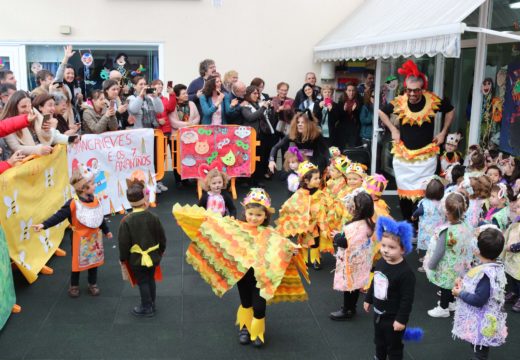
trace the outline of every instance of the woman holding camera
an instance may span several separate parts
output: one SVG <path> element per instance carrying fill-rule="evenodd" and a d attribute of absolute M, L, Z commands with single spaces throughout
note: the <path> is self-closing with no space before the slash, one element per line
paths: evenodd
<path fill-rule="evenodd" d="M 109 79 L 103 82 L 103 91 L 107 104 L 107 105 L 112 104 L 112 106 L 115 106 L 116 112 L 116 116 L 118 123 L 118 129 L 124 129 L 127 127 L 129 114 L 128 113 L 128 102 L 123 102 L 122 98 L 119 96 L 122 91 L 121 86 L 119 81 Z"/>
<path fill-rule="evenodd" d="M 241 114 L 244 121 L 244 125 L 253 127 L 257 133 L 257 137 L 260 141 L 260 145 L 256 153 L 260 156 L 260 161 L 255 172 L 256 177 L 259 178 L 259 175 L 263 176 L 267 179 L 271 177 L 267 166 L 270 149 L 277 143 L 278 139 L 275 131 L 275 127 L 268 117 L 268 111 L 271 105 L 271 101 L 269 100 L 259 102 L 260 92 L 257 86 L 251 85 L 246 88 L 245 101 L 241 103 Z"/>
<path fill-rule="evenodd" d="M 238 99 L 234 99 L 231 101 L 230 95 L 225 93 L 222 88 L 222 82 L 219 76 L 210 76 L 207 80 L 202 90 L 202 94 L 200 98 L 200 102 L 202 114 L 202 118 L 201 125 L 222 125 L 227 124 L 227 119 L 228 115 L 236 111 L 236 107 L 238 104 Z"/>
<path fill-rule="evenodd" d="M 54 100 L 50 94 L 42 94 L 35 97 L 31 105 L 31 100 L 28 94 L 24 91 L 17 91 L 12 95 L 1 114 L 0 118 L 6 118 L 24 114 L 30 114 L 35 113 L 36 119 L 30 123 L 28 127 L 11 134 L 4 138 L 12 153 L 21 150 L 22 155 L 47 155 L 51 153 L 52 149 L 51 145 L 72 143 L 78 141 L 79 137 L 75 135 L 69 136 L 62 134 L 56 129 L 57 121 L 54 117 L 55 107 Z"/>
<path fill-rule="evenodd" d="M 101 90 L 97 89 L 91 92 L 91 96 L 92 106 L 85 105 L 83 115 L 83 132 L 86 134 L 99 134 L 108 131 L 113 131 L 118 129 L 118 124 L 116 115 L 115 101 L 111 100 L 108 105 L 104 94 Z"/>
<path fill-rule="evenodd" d="M 132 81 L 134 85 L 134 94 L 128 97 L 129 102 L 128 107 L 129 116 L 128 123 L 133 126 L 134 129 L 141 128 L 157 128 L 159 124 L 157 121 L 156 114 L 164 112 L 164 107 L 162 101 L 157 95 L 155 89 L 151 87 L 147 87 L 147 84 L 145 78 L 141 76 L 135 76 Z"/>
<path fill-rule="evenodd" d="M 313 110 L 313 114 L 318 120 L 318 124 L 321 129 L 321 133 L 328 147 L 333 146 L 331 145 L 337 146 L 338 144 L 336 140 L 336 127 L 338 124 L 340 117 L 340 108 L 338 104 L 332 100 L 333 89 L 331 85 L 324 85 L 321 90 L 322 99 L 316 100 Z"/>

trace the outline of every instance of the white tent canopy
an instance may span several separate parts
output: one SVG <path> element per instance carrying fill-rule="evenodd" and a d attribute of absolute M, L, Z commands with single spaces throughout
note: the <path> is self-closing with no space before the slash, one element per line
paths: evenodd
<path fill-rule="evenodd" d="M 460 51 L 461 34 L 468 28 L 462 21 L 486 0 L 367 0 L 362 4 L 341 24 L 318 43 L 314 49 L 314 56 L 316 61 L 329 61 L 397 57 L 401 56 L 408 57 L 412 56 L 419 57 L 423 55 L 435 56 L 440 53 L 446 57 L 459 57 Z"/>

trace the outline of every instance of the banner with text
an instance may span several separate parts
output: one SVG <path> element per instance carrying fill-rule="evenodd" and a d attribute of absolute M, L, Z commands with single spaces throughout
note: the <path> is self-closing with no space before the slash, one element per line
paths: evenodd
<path fill-rule="evenodd" d="M 57 226 L 38 233 L 34 232 L 30 226 L 41 223 L 59 210 L 70 197 L 70 188 L 67 170 L 66 147 L 62 145 L 56 145 L 51 154 L 34 159 L 5 171 L 0 177 L 0 191 L 2 195 L 2 200 L 0 204 L 0 224 L 4 230 L 10 256 L 30 284 L 37 279 L 38 274 L 49 260 L 61 243 L 68 221 L 63 222 Z"/>
<path fill-rule="evenodd" d="M 96 187 L 95 194 L 101 203 L 105 215 L 118 212 L 123 212 L 131 207 L 126 197 L 126 179 L 136 174 L 143 178 L 150 192 L 150 201 L 155 202 L 154 136 L 154 129 L 134 129 L 136 130 L 113 131 L 100 134 L 92 134 L 82 135 L 79 143 L 69 146 L 68 151 L 69 173 L 76 169 L 86 169 L 94 174 Z"/>

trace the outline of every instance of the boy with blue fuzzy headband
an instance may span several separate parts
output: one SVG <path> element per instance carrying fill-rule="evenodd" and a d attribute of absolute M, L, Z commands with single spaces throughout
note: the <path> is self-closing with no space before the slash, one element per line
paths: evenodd
<path fill-rule="evenodd" d="M 382 257 L 376 264 L 373 281 L 365 298 L 364 307 L 365 311 L 369 312 L 370 306 L 374 304 L 374 320 L 376 353 L 375 360 L 397 359 L 403 359 L 403 337 L 412 308 L 415 286 L 415 276 L 412 270 L 405 260 L 404 255 L 410 253 L 412 246 L 411 240 L 413 235 L 413 227 L 405 221 L 397 222 L 387 217 L 379 217 L 376 226 L 377 239 L 381 245 L 380 250 Z"/>

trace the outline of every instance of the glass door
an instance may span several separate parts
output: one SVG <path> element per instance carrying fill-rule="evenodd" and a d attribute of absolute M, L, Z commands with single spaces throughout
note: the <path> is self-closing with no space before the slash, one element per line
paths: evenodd
<path fill-rule="evenodd" d="M 25 46 L 21 45 L 0 45 L 0 70 L 8 70 L 12 71 L 17 83 L 16 85 L 18 89 L 27 89 L 26 85 L 27 81 L 26 73 L 24 63 L 25 65 Z"/>

